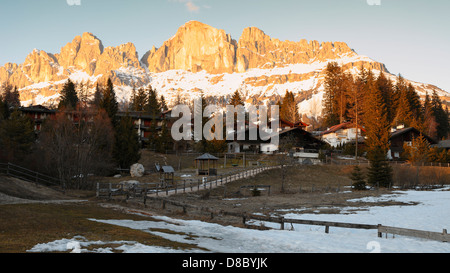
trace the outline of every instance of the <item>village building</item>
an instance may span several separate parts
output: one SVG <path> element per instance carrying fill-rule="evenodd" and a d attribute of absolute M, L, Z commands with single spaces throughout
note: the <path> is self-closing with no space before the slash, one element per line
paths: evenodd
<path fill-rule="evenodd" d="M 277 133 L 279 138 L 279 143 L 277 144 L 271 143 L 271 140 L 263 140 L 258 136 L 256 140 L 249 140 L 249 132 L 247 128 L 244 140 L 236 140 L 228 141 L 228 153 L 240 153 L 244 152 L 249 153 L 268 153 L 268 154 L 283 150 L 288 146 L 290 150 L 298 152 L 303 151 L 318 151 L 326 143 L 312 135 L 311 133 L 305 130 L 308 125 L 302 122 L 292 123 L 288 121 L 280 119 L 279 129 Z"/>
<path fill-rule="evenodd" d="M 120 118 L 128 115 L 133 121 L 135 125 L 135 128 L 139 137 L 140 142 L 144 147 L 148 142 L 151 135 L 151 128 L 155 122 L 154 126 L 155 130 L 158 134 L 161 132 L 164 122 L 169 132 L 174 120 L 171 116 L 171 110 L 162 112 L 160 115 L 153 115 L 143 112 L 136 111 L 128 112 L 120 112 L 116 115 Z"/>
<path fill-rule="evenodd" d="M 329 144 L 330 146 L 335 147 L 341 146 L 347 143 L 355 143 L 357 140 L 357 134 L 358 136 L 358 143 L 364 142 L 364 137 L 365 131 L 363 127 L 355 124 L 351 122 L 346 122 L 331 127 L 326 130 L 320 134 L 321 139 Z"/>
<path fill-rule="evenodd" d="M 414 138 L 418 138 L 421 134 L 427 140 L 430 145 L 434 145 L 438 143 L 433 139 L 425 134 L 422 133 L 417 129 L 413 127 L 409 127 L 405 128 L 403 124 L 398 126 L 391 129 L 389 141 L 390 141 L 390 148 L 386 157 L 391 160 L 398 160 L 402 158 L 402 154 L 405 150 L 403 148 L 404 144 L 411 145 Z"/>
<path fill-rule="evenodd" d="M 29 117 L 33 123 L 35 133 L 37 134 L 41 131 L 43 122 L 47 119 L 55 115 L 56 115 L 57 110 L 52 110 L 44 106 L 40 105 L 34 105 L 36 106 L 23 107 L 19 107 L 18 111 L 20 111 L 25 115 Z"/>

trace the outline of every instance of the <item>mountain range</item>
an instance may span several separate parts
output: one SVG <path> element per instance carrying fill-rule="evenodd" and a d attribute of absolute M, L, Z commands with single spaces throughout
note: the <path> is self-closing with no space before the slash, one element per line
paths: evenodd
<path fill-rule="evenodd" d="M 357 53 L 344 42 L 323 42 L 302 40 L 298 42 L 284 41 L 272 38 L 256 27 L 245 28 L 239 40 L 235 40 L 224 31 L 196 21 L 189 21 L 178 29 L 177 33 L 158 48 L 154 46 L 140 58 L 133 43 L 128 43 L 114 47 L 104 47 L 101 40 L 91 33 L 84 33 L 62 47 L 59 53 L 54 54 L 36 49 L 30 53 L 22 64 L 6 63 L 0 70 L 0 83 L 19 87 L 20 97 L 23 105 L 36 104 L 48 105 L 57 103 L 61 88 L 68 78 L 77 83 L 83 83 L 92 93 L 97 82 L 102 84 L 110 77 L 116 88 L 116 94 L 119 101 L 124 102 L 129 100 L 132 90 L 150 85 L 166 98 L 169 105 L 180 99 L 189 101 L 203 92 L 205 96 L 225 100 L 238 89 L 245 98 L 246 103 L 274 103 L 289 90 L 295 94 L 300 113 L 306 118 L 317 117 L 321 115 L 324 77 L 324 70 L 329 62 L 338 62 L 348 73 L 358 74 L 361 68 L 370 69 L 376 74 L 382 72 L 395 82 L 398 77 L 389 72 L 384 64 Z M 446 102 L 450 102 L 450 93 L 430 84 L 415 82 L 407 78 L 407 82 L 411 82 L 421 96 L 436 91 Z"/>

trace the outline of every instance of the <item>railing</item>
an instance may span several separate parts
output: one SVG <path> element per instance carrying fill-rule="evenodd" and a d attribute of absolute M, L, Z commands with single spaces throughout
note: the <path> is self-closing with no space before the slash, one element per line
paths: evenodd
<path fill-rule="evenodd" d="M 447 234 L 447 230 L 445 228 L 442 233 L 427 231 L 394 227 L 386 226 L 379 224 L 378 225 L 327 221 L 299 219 L 291 219 L 282 217 L 274 217 L 227 211 L 223 210 L 215 210 L 208 207 L 201 207 L 159 197 L 147 197 L 146 199 L 152 200 L 161 203 L 161 209 L 166 209 L 167 204 L 182 208 L 183 213 L 187 213 L 187 209 L 192 209 L 208 213 L 210 214 L 211 219 L 218 215 L 238 217 L 242 219 L 242 224 L 247 227 L 253 227 L 247 223 L 251 220 L 256 220 L 260 221 L 280 224 L 280 230 L 285 230 L 285 224 L 290 224 L 313 225 L 325 227 L 325 233 L 329 233 L 331 227 L 372 230 L 377 230 L 378 237 L 381 238 L 383 233 L 389 233 L 404 236 L 413 237 L 444 242 L 450 242 L 450 234 Z"/>
<path fill-rule="evenodd" d="M 39 184 L 46 186 L 55 186 L 60 187 L 64 184 L 58 179 L 41 173 L 36 172 L 20 166 L 10 163 L 0 163 L 0 172 L 10 176 L 34 183 Z M 65 191 L 63 189 L 59 191 Z"/>
<path fill-rule="evenodd" d="M 447 234 L 447 230 L 445 229 L 444 228 L 442 233 L 436 232 L 418 230 L 394 227 L 385 226 L 379 225 L 378 228 L 378 237 L 382 237 L 382 233 L 389 234 L 387 233 L 394 234 L 405 236 L 416 237 L 430 240 L 434 240 L 444 242 L 450 242 L 450 234 Z"/>
<path fill-rule="evenodd" d="M 230 182 L 248 177 L 253 176 L 264 171 L 280 167 L 278 166 L 266 166 L 262 167 L 257 167 L 244 170 L 239 170 L 210 177 L 206 177 L 195 179 L 187 179 L 170 181 L 155 183 L 140 183 L 137 185 L 127 188 L 123 184 L 103 183 L 97 183 L 96 197 L 108 197 L 124 195 L 128 197 L 139 197 L 143 195 L 157 196 L 164 195 L 168 196 L 174 194 L 199 191 L 223 185 Z"/>

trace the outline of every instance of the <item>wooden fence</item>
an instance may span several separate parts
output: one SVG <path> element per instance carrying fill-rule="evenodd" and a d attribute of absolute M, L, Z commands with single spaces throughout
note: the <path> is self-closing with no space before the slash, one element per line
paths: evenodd
<path fill-rule="evenodd" d="M 436 232 L 426 231 L 411 229 L 402 228 L 386 226 L 379 225 L 378 228 L 378 237 L 382 237 L 382 233 L 388 234 L 392 234 L 404 236 L 416 237 L 430 240 L 434 240 L 444 242 L 450 242 L 450 234 L 447 234 L 447 230 L 445 229 L 444 228 L 442 233 Z"/>
<path fill-rule="evenodd" d="M 155 202 L 160 202 L 161 209 L 166 209 L 167 204 L 182 208 L 184 214 L 189 208 L 209 214 L 211 219 L 218 216 L 230 216 L 237 217 L 242 219 L 242 224 L 248 228 L 255 227 L 254 225 L 250 225 L 247 223 L 251 220 L 255 220 L 265 222 L 280 224 L 280 230 L 284 230 L 286 224 L 294 224 L 309 225 L 324 226 L 325 233 L 329 233 L 330 227 L 372 230 L 377 230 L 378 237 L 381 238 L 383 233 L 388 234 L 395 234 L 403 236 L 413 237 L 444 242 L 450 242 L 450 236 L 445 228 L 442 233 L 394 227 L 386 226 L 379 224 L 378 225 L 366 224 L 326 221 L 299 219 L 291 219 L 282 217 L 274 217 L 227 211 L 225 210 L 215 210 L 208 207 L 201 207 L 159 197 L 148 197 L 144 200 L 151 200 Z"/>
<path fill-rule="evenodd" d="M 249 177 L 274 168 L 279 168 L 279 166 L 266 166 L 262 167 L 247 168 L 245 171 L 235 171 L 211 177 L 206 177 L 195 179 L 174 180 L 173 183 L 162 183 L 158 182 L 148 183 L 139 183 L 138 185 L 128 188 L 124 184 L 101 183 L 97 183 L 96 197 L 109 197 L 123 195 L 127 196 L 127 200 L 129 197 L 154 196 L 166 195 L 164 196 L 175 194 L 193 192 L 207 189 L 211 189 L 214 187 L 221 186 L 229 182 Z"/>
<path fill-rule="evenodd" d="M 10 163 L 0 163 L 0 172 L 10 176 L 24 180 L 30 182 L 47 186 L 54 186 L 56 190 L 64 192 L 64 188 L 62 187 L 63 183 L 59 179 L 40 173 L 36 172 L 14 164 Z"/>
<path fill-rule="evenodd" d="M 413 167 L 418 165 L 420 166 L 437 167 L 449 167 L 450 169 L 450 163 L 430 162 L 423 162 L 415 164 L 409 163 L 411 162 L 399 161 L 386 161 L 392 166 L 413 166 Z M 364 160 L 346 159 L 337 160 L 333 159 L 328 159 L 323 163 L 333 165 L 360 165 L 358 166 L 366 165 L 370 165 L 369 161 Z"/>

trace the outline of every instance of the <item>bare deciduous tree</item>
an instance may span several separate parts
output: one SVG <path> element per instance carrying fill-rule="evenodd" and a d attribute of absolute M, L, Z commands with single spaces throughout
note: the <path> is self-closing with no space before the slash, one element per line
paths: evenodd
<path fill-rule="evenodd" d="M 47 168 L 55 173 L 63 182 L 65 187 L 76 189 L 84 189 L 89 188 L 88 176 L 91 174 L 101 174 L 106 170 L 111 170 L 111 153 L 113 142 L 113 130 L 108 116 L 104 110 L 89 110 L 86 108 L 79 108 L 74 111 L 62 111 L 56 115 L 54 119 L 48 121 L 43 127 L 40 138 L 40 148 L 44 156 L 46 162 Z"/>

